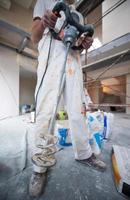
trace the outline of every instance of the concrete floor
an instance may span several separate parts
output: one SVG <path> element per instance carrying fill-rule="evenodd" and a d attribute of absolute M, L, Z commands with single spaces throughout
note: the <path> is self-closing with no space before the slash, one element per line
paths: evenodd
<path fill-rule="evenodd" d="M 106 172 L 102 173 L 78 163 L 74 159 L 73 151 L 71 147 L 68 147 L 56 155 L 58 160 L 57 164 L 49 171 L 48 176 L 48 181 L 46 189 L 44 194 L 39 200 L 100 200 L 121 200 L 126 199 L 118 193 L 116 189 L 114 184 L 111 164 L 111 149 L 113 144 L 123 145 L 129 147 L 130 145 L 130 116 L 123 114 L 115 114 L 115 124 L 112 137 L 110 141 L 104 143 L 103 151 L 101 156 L 103 160 L 107 163 L 108 167 Z M 21 118 L 14 118 L 6 120 L 0 121 L 0 161 L 0 200 L 27 200 L 31 199 L 28 195 L 28 183 L 31 175 L 32 169 L 30 162 L 27 163 L 27 167 L 25 170 L 21 171 L 23 167 L 21 160 L 24 154 L 23 150 L 21 146 L 21 141 L 23 140 L 23 136 L 26 132 L 26 127 L 31 133 L 32 125 L 29 123 L 27 123 L 27 117 L 25 121 L 23 117 Z"/>

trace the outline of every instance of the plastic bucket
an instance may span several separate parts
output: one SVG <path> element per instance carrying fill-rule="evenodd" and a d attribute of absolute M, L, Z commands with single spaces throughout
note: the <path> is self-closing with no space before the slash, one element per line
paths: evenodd
<path fill-rule="evenodd" d="M 73 143 L 67 142 L 68 133 L 68 129 L 66 128 L 59 128 L 58 131 L 59 140 L 59 144 L 63 146 L 71 146 L 72 144 Z"/>

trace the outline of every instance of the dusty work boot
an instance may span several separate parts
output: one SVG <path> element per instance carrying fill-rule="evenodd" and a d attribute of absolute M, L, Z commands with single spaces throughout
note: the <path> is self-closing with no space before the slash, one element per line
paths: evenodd
<path fill-rule="evenodd" d="M 103 171 L 107 170 L 106 169 L 106 164 L 102 161 L 97 158 L 93 153 L 92 156 L 90 158 L 82 160 L 75 160 L 77 161 L 88 166 L 93 167 L 98 170 Z"/>
<path fill-rule="evenodd" d="M 29 189 L 29 193 L 30 197 L 39 197 L 42 193 L 43 192 L 46 185 L 47 175 L 46 171 L 45 173 L 41 173 L 33 172 L 33 173 L 30 180 Z"/>

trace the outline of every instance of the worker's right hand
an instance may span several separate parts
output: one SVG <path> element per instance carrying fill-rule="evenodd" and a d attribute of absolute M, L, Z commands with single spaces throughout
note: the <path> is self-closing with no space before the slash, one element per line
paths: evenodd
<path fill-rule="evenodd" d="M 42 20 L 43 26 L 43 27 L 47 28 L 46 27 L 53 29 L 55 28 L 55 24 L 56 24 L 58 18 L 52 11 L 48 10 L 47 10 L 41 20 Z"/>

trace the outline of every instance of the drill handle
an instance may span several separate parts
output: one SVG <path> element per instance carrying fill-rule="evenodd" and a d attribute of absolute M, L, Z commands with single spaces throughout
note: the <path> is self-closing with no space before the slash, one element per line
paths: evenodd
<path fill-rule="evenodd" d="M 61 17 L 60 13 L 61 11 L 66 12 L 66 4 L 62 2 L 58 2 L 58 4 L 57 2 L 52 11 L 57 17 Z"/>
<path fill-rule="evenodd" d="M 57 2 L 52 11 L 57 17 L 61 17 L 60 12 L 63 11 L 65 15 L 66 19 L 66 25 L 70 25 L 75 27 L 79 33 L 78 36 L 79 38 L 84 32 L 85 34 L 86 35 L 92 37 L 94 33 L 94 26 L 90 24 L 84 25 L 82 25 L 74 19 L 72 13 L 71 14 L 70 9 L 68 5 L 67 5 L 63 2 Z M 72 49 L 75 50 L 81 50 L 83 49 L 82 45 L 78 46 L 73 46 Z M 58 35 L 55 31 L 51 29 L 52 30 L 50 30 L 52 34 L 55 38 L 59 38 L 56 36 Z"/>
<path fill-rule="evenodd" d="M 60 13 L 62 11 L 64 12 L 66 19 L 66 24 L 72 25 L 72 26 L 76 27 L 79 32 L 79 36 L 82 35 L 82 34 L 87 32 L 89 36 L 91 36 L 92 37 L 94 33 L 94 29 L 93 25 L 86 25 L 84 26 L 74 20 L 74 18 L 73 18 L 71 13 L 70 10 L 69 6 L 67 5 L 63 2 L 58 2 L 54 7 L 52 11 L 57 17 L 60 17 L 61 16 Z"/>

